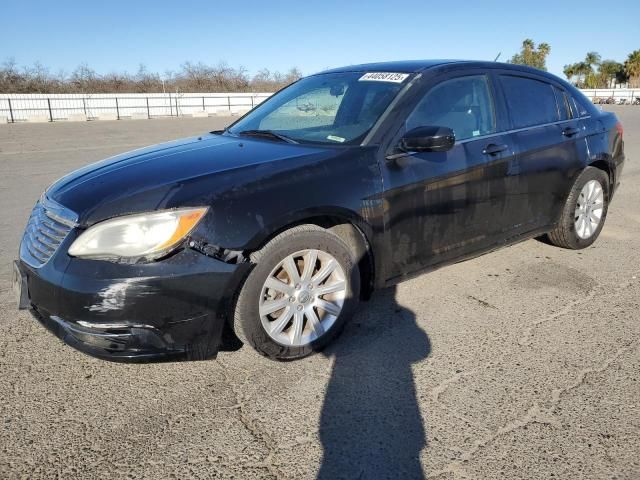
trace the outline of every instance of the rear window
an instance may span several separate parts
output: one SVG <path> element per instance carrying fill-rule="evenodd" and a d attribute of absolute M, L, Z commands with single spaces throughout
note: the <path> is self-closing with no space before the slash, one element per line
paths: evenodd
<path fill-rule="evenodd" d="M 501 75 L 500 79 L 506 98 L 507 105 L 515 128 L 519 128 L 555 122 L 560 120 L 555 94 L 552 85 L 545 82 L 523 77 L 505 75 Z"/>

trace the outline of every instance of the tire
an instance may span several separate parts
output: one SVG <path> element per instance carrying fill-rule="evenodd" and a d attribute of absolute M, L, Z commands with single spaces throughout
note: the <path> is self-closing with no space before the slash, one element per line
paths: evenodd
<path fill-rule="evenodd" d="M 555 229 L 546 236 L 551 243 L 559 247 L 570 249 L 583 249 L 593 244 L 598 237 L 604 225 L 608 209 L 609 197 L 609 176 L 603 171 L 594 167 L 587 167 L 577 178 L 566 201 L 559 221 Z M 592 186 L 599 185 L 602 192 L 601 201 L 596 200 L 589 202 L 583 191 L 587 185 Z M 587 217 L 581 222 L 577 212 L 578 203 L 585 204 L 593 204 L 587 211 Z M 601 212 L 597 226 L 590 220 L 596 216 L 597 212 Z M 592 192 L 598 192 L 596 187 Z"/>
<path fill-rule="evenodd" d="M 293 360 L 305 357 L 323 348 L 339 334 L 357 306 L 360 292 L 360 276 L 357 259 L 347 244 L 335 233 L 314 225 L 302 225 L 291 228 L 275 237 L 259 251 L 252 254 L 251 259 L 255 266 L 247 277 L 237 298 L 232 323 L 232 327 L 238 338 L 266 357 L 277 360 Z M 332 268 L 331 273 L 323 279 L 322 275 Z M 297 283 L 289 272 L 300 277 Z M 305 265 L 314 265 L 308 272 Z M 321 290 L 329 293 L 317 294 Z"/>

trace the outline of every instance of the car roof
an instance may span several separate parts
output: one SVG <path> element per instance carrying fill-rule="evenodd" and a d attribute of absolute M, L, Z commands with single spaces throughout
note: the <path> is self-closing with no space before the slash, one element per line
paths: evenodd
<path fill-rule="evenodd" d="M 558 78 L 545 71 L 526 66 L 499 62 L 470 60 L 440 59 L 426 59 L 424 60 L 411 60 L 370 63 L 346 66 L 332 69 L 320 72 L 317 74 L 349 72 L 385 72 L 416 73 L 421 72 L 434 67 L 456 64 L 464 64 L 468 66 L 490 68 L 499 68 L 536 74 L 556 79 Z"/>
<path fill-rule="evenodd" d="M 431 67 L 441 65 L 452 63 L 457 63 L 466 62 L 463 60 L 406 60 L 402 61 L 394 61 L 369 63 L 345 66 L 324 71 L 319 73 L 359 72 L 374 71 L 387 72 L 416 73 Z"/>
<path fill-rule="evenodd" d="M 362 64 L 346 66 L 319 72 L 310 76 L 332 73 L 363 72 L 385 72 L 404 73 L 411 74 L 423 72 L 435 67 L 463 65 L 469 67 L 508 70 L 536 75 L 558 83 L 562 85 L 577 98 L 581 99 L 583 96 L 577 88 L 565 80 L 544 70 L 539 69 L 524 65 L 490 61 L 466 60 L 442 59 L 426 59 L 424 60 L 416 60 L 394 61 Z M 595 111 L 592 103 L 585 98 L 580 101 L 588 109 Z"/>

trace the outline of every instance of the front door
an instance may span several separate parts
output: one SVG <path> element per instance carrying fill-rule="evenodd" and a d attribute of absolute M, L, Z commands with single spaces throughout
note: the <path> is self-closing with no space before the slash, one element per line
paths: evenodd
<path fill-rule="evenodd" d="M 515 153 L 509 134 L 497 134 L 504 128 L 496 113 L 495 92 L 489 74 L 460 74 L 432 80 L 404 122 L 394 143 L 406 132 L 421 126 L 442 126 L 452 128 L 456 136 L 456 143 L 450 151 L 417 153 L 382 162 L 385 226 L 390 255 L 384 264 L 387 280 L 392 281 L 403 276 L 482 249 L 496 242 L 496 237 L 503 235 L 504 225 L 500 222 L 509 209 L 507 192 L 509 188 L 507 179 Z"/>

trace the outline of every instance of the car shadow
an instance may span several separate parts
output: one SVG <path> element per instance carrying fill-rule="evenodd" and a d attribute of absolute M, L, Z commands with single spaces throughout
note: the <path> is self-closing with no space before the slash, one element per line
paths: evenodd
<path fill-rule="evenodd" d="M 396 288 L 389 288 L 375 293 L 369 302 L 361 305 L 360 310 L 347 325 L 342 336 L 322 353 L 333 358 L 334 362 L 321 413 L 319 435 L 323 449 L 322 463 L 317 478 L 322 480 L 388 478 L 412 479 L 425 477 L 419 458 L 420 452 L 426 445 L 425 429 L 416 394 L 411 365 L 426 358 L 431 351 L 428 335 L 417 325 L 414 313 L 396 302 Z"/>

